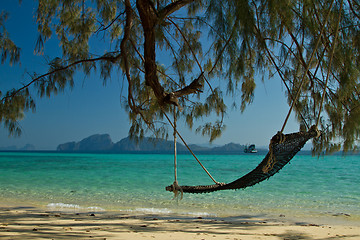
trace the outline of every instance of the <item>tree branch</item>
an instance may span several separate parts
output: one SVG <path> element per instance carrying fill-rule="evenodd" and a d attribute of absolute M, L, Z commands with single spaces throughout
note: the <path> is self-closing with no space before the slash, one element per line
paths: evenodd
<path fill-rule="evenodd" d="M 136 113 L 138 113 L 135 102 L 132 95 L 132 83 L 130 73 L 130 69 L 128 59 L 127 49 L 126 44 L 130 37 L 130 32 L 132 25 L 132 12 L 130 0 L 125 0 L 125 5 L 126 19 L 124 35 L 120 45 L 121 52 L 121 56 L 124 63 L 125 71 L 126 78 L 128 82 L 128 103 L 131 109 Z"/>
<path fill-rule="evenodd" d="M 122 12 L 111 21 L 111 23 L 110 23 L 106 26 L 105 26 L 100 22 L 99 22 L 101 26 L 94 32 L 97 33 L 101 31 L 104 31 L 111 27 L 115 22 L 115 21 L 119 19 L 121 15 L 123 15 L 127 12 L 125 11 L 123 12 Z"/>
<path fill-rule="evenodd" d="M 360 19 L 360 15 L 358 14 L 357 14 L 352 5 L 352 1 L 348 0 L 347 2 L 348 2 L 350 9 L 355 16 L 359 19 Z"/>
<path fill-rule="evenodd" d="M 45 74 L 39 76 L 35 78 L 27 84 L 20 88 L 14 91 L 10 94 L 5 96 L 1 99 L 1 102 L 3 102 L 10 98 L 14 97 L 16 95 L 20 92 L 27 88 L 29 88 L 31 85 L 45 77 L 49 76 L 55 73 L 66 70 L 72 67 L 82 63 L 94 62 L 104 60 L 113 62 L 117 60 L 119 56 L 120 55 L 114 56 L 105 55 L 103 56 L 98 58 L 88 59 L 79 60 L 72 63 L 66 66 L 59 68 L 53 70 Z"/>
<path fill-rule="evenodd" d="M 164 99 L 165 95 L 164 89 L 159 82 L 157 75 L 156 76 L 157 68 L 156 61 L 155 28 L 157 20 L 157 16 L 156 11 L 151 1 L 147 0 L 137 0 L 136 4 L 140 17 L 144 33 L 144 48 L 145 70 L 145 84 L 151 87 L 159 103 L 162 105 L 164 104 Z"/>
<path fill-rule="evenodd" d="M 177 96 L 181 96 L 192 93 L 198 92 L 201 87 L 196 83 L 197 81 L 194 82 L 188 86 L 178 91 L 177 90 L 177 94 L 173 93 L 166 93 L 160 83 L 156 74 L 157 72 L 156 58 L 155 49 L 156 49 L 155 45 L 156 41 L 155 36 L 155 28 L 157 24 L 161 21 L 167 16 L 172 13 L 195 0 L 180 0 L 172 3 L 167 6 L 158 13 L 150 0 L 137 0 L 136 3 L 139 13 L 144 33 L 145 42 L 144 43 L 145 76 L 145 84 L 151 87 L 159 103 L 162 105 L 166 103 L 169 104 L 173 104 L 179 107 Z M 201 70 L 201 65 L 199 65 L 199 66 Z"/>
<path fill-rule="evenodd" d="M 202 73 L 204 72 L 201 65 L 198 60 L 195 53 L 194 52 L 189 42 L 185 36 L 184 35 L 184 34 L 176 23 L 170 19 L 168 20 L 174 25 L 181 35 L 188 46 L 199 68 Z M 212 85 L 211 87 L 211 85 L 206 78 L 204 78 L 206 82 L 210 88 L 213 93 Z"/>
<path fill-rule="evenodd" d="M 185 6 L 190 3 L 196 1 L 194 0 L 180 0 L 173 2 L 162 9 L 158 12 L 158 22 L 159 22 L 163 21 L 166 17 L 170 15 L 174 12 Z"/>
<path fill-rule="evenodd" d="M 200 81 L 203 77 L 203 74 L 205 73 L 202 72 L 199 77 L 195 79 L 187 86 L 177 91 L 173 92 L 176 97 L 181 97 L 185 95 L 194 94 L 194 93 L 203 92 L 202 89 L 203 85 L 200 82 Z"/>

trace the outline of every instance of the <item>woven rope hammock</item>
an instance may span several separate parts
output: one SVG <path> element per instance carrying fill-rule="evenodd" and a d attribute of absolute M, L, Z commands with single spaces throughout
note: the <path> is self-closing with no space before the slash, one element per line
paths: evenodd
<path fill-rule="evenodd" d="M 252 171 L 240 178 L 227 184 L 221 183 L 211 185 L 189 186 L 180 186 L 180 191 L 177 186 L 171 185 L 166 187 L 166 191 L 174 192 L 179 191 L 189 193 L 206 193 L 221 190 L 241 189 L 252 186 L 267 179 L 272 176 L 285 166 L 302 148 L 309 139 L 320 136 L 320 133 L 314 125 L 308 132 L 298 132 L 284 135 L 280 133 L 277 134 L 270 140 L 269 151 L 261 163 Z"/>

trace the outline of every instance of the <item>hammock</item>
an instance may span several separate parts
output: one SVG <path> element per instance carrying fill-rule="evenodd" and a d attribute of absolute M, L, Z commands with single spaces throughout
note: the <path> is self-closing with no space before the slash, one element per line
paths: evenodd
<path fill-rule="evenodd" d="M 252 186 L 265 180 L 271 177 L 286 165 L 302 148 L 309 139 L 320 136 L 320 133 L 314 125 L 308 132 L 298 132 L 284 135 L 280 133 L 276 134 L 271 140 L 269 146 L 269 151 L 261 163 L 252 171 L 240 178 L 232 182 L 226 184 L 222 183 L 210 185 L 188 186 L 180 186 L 180 191 L 188 193 L 206 193 L 221 190 L 230 190 L 243 189 Z M 166 191 L 175 192 L 176 190 L 174 184 L 166 187 Z"/>

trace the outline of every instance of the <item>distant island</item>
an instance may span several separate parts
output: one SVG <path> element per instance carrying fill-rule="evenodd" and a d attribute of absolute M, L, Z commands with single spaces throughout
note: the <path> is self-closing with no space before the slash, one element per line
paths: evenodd
<path fill-rule="evenodd" d="M 113 143 L 109 134 L 96 134 L 83 139 L 78 142 L 69 142 L 58 145 L 57 151 L 62 152 L 99 152 L 122 153 L 172 153 L 174 148 L 173 141 L 146 137 L 138 142 L 135 140 L 129 137 L 124 138 L 117 143 Z M 234 143 L 230 143 L 223 146 L 212 147 L 205 147 L 193 144 L 188 145 L 193 152 L 206 154 L 244 154 L 245 145 L 242 145 Z M 177 143 L 177 151 L 180 153 L 188 153 L 188 149 L 181 143 Z"/>

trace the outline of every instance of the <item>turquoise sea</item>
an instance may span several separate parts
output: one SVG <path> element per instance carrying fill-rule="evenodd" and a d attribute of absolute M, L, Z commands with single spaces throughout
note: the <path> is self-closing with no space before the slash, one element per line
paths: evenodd
<path fill-rule="evenodd" d="M 56 211 L 94 212 L 111 211 L 157 214 L 175 214 L 197 216 L 237 216 L 249 214 L 253 216 L 266 216 L 322 217 L 360 222 L 360 155 L 336 155 L 317 158 L 310 155 L 298 155 L 277 174 L 268 180 L 244 190 L 215 192 L 206 194 L 184 194 L 183 200 L 173 200 L 173 194 L 164 190 L 166 186 L 172 184 L 174 179 L 173 156 L 162 154 L 89 154 L 41 153 L 1 152 L 0 157 L 0 205 L 34 206 Z M 247 155 L 199 155 L 198 157 L 218 181 L 227 182 L 234 180 L 247 173 L 259 164 L 265 155 L 249 154 Z M 211 180 L 197 164 L 191 155 L 178 155 L 178 176 L 180 185 L 212 184 Z"/>

